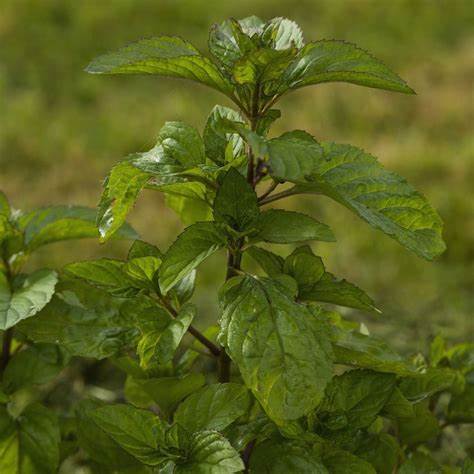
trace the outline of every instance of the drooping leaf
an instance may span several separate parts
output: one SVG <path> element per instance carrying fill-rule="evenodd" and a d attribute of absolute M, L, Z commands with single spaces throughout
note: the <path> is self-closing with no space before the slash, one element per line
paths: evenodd
<path fill-rule="evenodd" d="M 0 329 L 4 330 L 14 326 L 19 322 L 35 315 L 50 301 L 54 292 L 57 281 L 57 273 L 51 270 L 42 269 L 34 272 L 27 277 L 19 288 L 12 292 L 7 282 L 4 274 L 0 272 Z"/>
<path fill-rule="evenodd" d="M 120 313 L 120 308 L 122 301 L 115 299 L 103 291 L 92 287 L 79 281 L 60 283 L 56 293 L 49 305 L 33 318 L 24 321 L 18 326 L 18 330 L 26 335 L 35 342 L 59 344 L 72 356 L 92 357 L 100 359 L 112 356 L 133 345 L 138 334 L 135 321 L 126 320 Z"/>
<path fill-rule="evenodd" d="M 244 145 L 240 136 L 235 133 L 227 133 L 222 130 L 221 122 L 223 118 L 239 122 L 243 122 L 241 115 L 232 109 L 218 105 L 216 105 L 212 110 L 208 118 L 204 129 L 203 136 L 206 156 L 216 163 L 221 165 L 232 160 L 242 154 L 244 150 Z"/>
<path fill-rule="evenodd" d="M 174 285 L 188 274 L 210 255 L 225 245 L 226 241 L 225 237 L 219 227 L 214 222 L 200 222 L 187 227 L 170 247 L 164 256 L 162 264 L 159 270 L 159 280 L 161 291 L 164 293 L 168 292 Z"/>
<path fill-rule="evenodd" d="M 307 44 L 301 50 L 282 75 L 280 82 L 280 93 L 289 88 L 294 89 L 314 84 L 329 82 L 346 82 L 364 86 L 411 94 L 415 93 L 402 79 L 381 62 L 365 51 L 350 43 L 334 40 L 322 40 Z"/>
<path fill-rule="evenodd" d="M 260 239 L 267 242 L 280 243 L 285 243 L 300 242 L 308 240 L 316 240 L 330 242 L 335 241 L 335 237 L 328 226 L 307 215 L 291 211 L 287 211 L 280 209 L 271 209 L 260 214 L 257 223 L 258 233 L 255 239 Z"/>
<path fill-rule="evenodd" d="M 0 407 L 0 472 L 11 474 L 30 474 L 56 472 L 59 462 L 59 452 L 60 434 L 57 417 L 54 413 L 43 406 L 35 403 L 27 407 L 16 421 L 11 418 L 4 407 Z"/>
<path fill-rule="evenodd" d="M 193 319 L 196 313 L 196 309 L 194 305 L 188 304 L 181 308 L 176 318 L 172 317 L 168 312 L 156 305 L 147 307 L 142 310 L 138 316 L 138 324 L 141 330 L 142 335 L 137 347 L 137 351 L 139 355 L 142 367 L 146 368 L 151 366 L 152 364 L 165 365 L 173 359 L 175 352 Z"/>
<path fill-rule="evenodd" d="M 231 85 L 223 76 L 215 65 L 207 58 L 201 55 L 197 49 L 189 43 L 177 37 L 168 37 L 165 36 L 140 40 L 114 52 L 100 56 L 90 63 L 87 68 L 87 72 L 97 74 L 154 74 L 172 77 L 190 79 L 211 87 L 226 94 L 230 93 Z"/>
<path fill-rule="evenodd" d="M 97 408 L 89 413 L 90 418 L 94 421 L 97 426 L 107 434 L 127 452 L 145 464 L 154 466 L 163 463 L 167 456 L 160 448 L 164 448 L 164 435 L 165 427 L 158 417 L 150 411 L 140 409 L 124 404 L 118 404 L 116 405 L 110 405 Z"/>
<path fill-rule="evenodd" d="M 190 432 L 194 432 L 204 430 L 213 430 L 220 431 L 224 429 L 238 418 L 246 413 L 250 404 L 250 399 L 248 390 L 243 385 L 232 383 L 215 384 L 204 387 L 184 400 L 179 406 L 174 415 L 174 421 Z"/>
<path fill-rule="evenodd" d="M 306 445 L 295 440 L 266 440 L 256 446 L 252 453 L 250 461 L 251 472 L 279 474 L 296 473 L 329 474 L 329 472 L 322 463 L 320 456 L 313 450 L 309 449 Z"/>
<path fill-rule="evenodd" d="M 233 228 L 238 231 L 245 231 L 255 223 L 259 215 L 259 210 L 256 193 L 244 177 L 235 168 L 231 167 L 224 177 L 216 195 L 214 203 L 214 217 L 216 221 L 224 222 Z"/>
<path fill-rule="evenodd" d="M 287 291 L 280 283 L 266 279 L 257 279 L 250 277 L 238 277 L 230 280 L 221 292 L 221 304 L 222 308 L 220 341 L 227 349 L 234 362 L 238 365 L 245 382 L 260 402 L 270 418 L 277 420 L 289 420 L 298 418 L 317 406 L 322 397 L 325 386 L 331 377 L 332 363 L 332 353 L 324 326 L 319 326 L 305 307 L 294 302 L 287 296 Z"/>
<path fill-rule="evenodd" d="M 246 250 L 246 254 L 250 255 L 252 259 L 256 261 L 268 276 L 273 277 L 283 273 L 284 259 L 280 256 L 263 248 L 252 246 Z"/>
<path fill-rule="evenodd" d="M 26 248 L 30 252 L 43 245 L 59 241 L 83 238 L 97 238 L 99 234 L 95 223 L 96 219 L 96 212 L 94 209 L 78 206 L 51 206 L 32 211 L 21 216 L 18 221 L 19 228 L 24 231 L 24 240 Z M 117 227 L 115 236 L 119 238 L 133 239 L 137 237 L 135 231 L 127 224 L 122 221 Z"/>
<path fill-rule="evenodd" d="M 348 428 L 353 429 L 368 427 L 375 419 L 390 397 L 395 387 L 396 379 L 394 375 L 375 372 L 368 370 L 352 370 L 334 378 L 327 387 L 325 397 L 318 411 L 318 416 L 329 430 L 342 429 Z"/>
<path fill-rule="evenodd" d="M 106 241 L 123 225 L 128 214 L 135 202 L 140 192 L 150 178 L 150 174 L 140 170 L 132 164 L 130 160 L 124 160 L 115 165 L 111 170 L 104 183 L 104 189 L 99 203 L 96 223 L 99 230 L 101 241 Z"/>
<path fill-rule="evenodd" d="M 50 344 L 35 344 L 15 354 L 10 360 L 4 371 L 3 378 L 3 387 L 7 393 L 12 393 L 24 387 L 35 385 L 44 384 L 55 378 L 66 365 L 69 359 L 59 346 Z"/>

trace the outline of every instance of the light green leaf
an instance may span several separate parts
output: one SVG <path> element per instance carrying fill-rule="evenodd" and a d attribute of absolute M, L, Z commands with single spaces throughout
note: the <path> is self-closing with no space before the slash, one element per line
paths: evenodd
<path fill-rule="evenodd" d="M 18 222 L 19 228 L 24 231 L 24 237 L 25 245 L 30 252 L 43 245 L 59 241 L 83 238 L 97 238 L 99 235 L 96 225 L 96 212 L 94 209 L 77 206 L 53 206 L 35 210 L 21 216 Z M 119 238 L 132 239 L 137 237 L 135 231 L 127 224 L 122 221 L 117 227 L 115 236 Z"/>
<path fill-rule="evenodd" d="M 328 226 L 307 215 L 291 211 L 287 211 L 280 209 L 271 209 L 260 214 L 257 224 L 258 232 L 256 239 L 260 239 L 268 242 L 277 243 L 287 243 L 300 242 L 308 240 L 316 240 L 330 242 L 335 241 L 335 237 Z"/>
<path fill-rule="evenodd" d="M 347 451 L 334 447 L 329 447 L 323 451 L 322 455 L 323 459 L 323 463 L 328 470 L 330 474 L 377 474 L 375 469 L 366 461 Z"/>
<path fill-rule="evenodd" d="M 269 142 L 270 164 L 273 176 L 296 183 L 297 192 L 322 193 L 332 198 L 357 214 L 372 226 L 381 230 L 418 255 L 430 260 L 444 251 L 445 247 L 441 234 L 442 223 L 438 215 L 422 195 L 414 190 L 405 180 L 394 173 L 385 170 L 373 156 L 353 146 L 324 143 L 324 157 L 317 151 L 319 146 L 308 134 L 304 136 L 299 132 L 286 134 Z"/>
<path fill-rule="evenodd" d="M 252 453 L 250 461 L 251 472 L 274 474 L 304 473 L 319 474 L 329 474 L 329 472 L 324 466 L 319 455 L 305 445 L 295 440 L 266 440 L 256 446 Z"/>
<path fill-rule="evenodd" d="M 221 292 L 221 304 L 222 308 L 220 341 L 228 350 L 230 356 L 239 367 L 244 381 L 260 402 L 270 418 L 277 420 L 289 420 L 298 418 L 317 406 L 322 397 L 325 386 L 332 376 L 332 353 L 324 326 L 318 325 L 316 319 L 311 317 L 307 308 L 292 301 L 287 295 L 287 290 L 277 282 L 266 279 L 256 279 L 249 276 L 230 279 Z"/>
<path fill-rule="evenodd" d="M 161 251 L 154 245 L 141 240 L 135 240 L 131 246 L 128 253 L 127 259 L 130 260 L 137 258 L 151 256 L 161 259 L 163 255 Z"/>
<path fill-rule="evenodd" d="M 258 217 L 260 212 L 258 206 L 256 193 L 252 187 L 242 175 L 235 168 L 231 167 L 225 175 L 217 192 L 214 204 L 214 217 L 216 221 L 220 221 L 226 223 L 237 231 L 244 231 L 250 228 L 254 224 Z"/>
<path fill-rule="evenodd" d="M 265 249 L 259 247 L 251 246 L 246 250 L 246 254 L 250 255 L 252 259 L 254 259 L 268 276 L 273 277 L 283 273 L 284 259 L 280 256 L 276 254 Z"/>
<path fill-rule="evenodd" d="M 380 61 L 367 52 L 350 43 L 334 40 L 322 40 L 307 44 L 298 54 L 282 75 L 280 80 L 281 86 L 279 92 L 284 92 L 287 88 L 294 89 L 315 84 L 329 82 L 346 82 L 368 87 L 383 89 L 410 94 L 415 93 L 403 80 Z"/>
<path fill-rule="evenodd" d="M 235 133 L 227 133 L 222 130 L 221 122 L 223 118 L 243 123 L 243 119 L 237 111 L 217 104 L 212 110 L 208 118 L 204 129 L 203 136 L 206 156 L 216 163 L 221 165 L 232 160 L 241 155 L 244 151 L 244 144 L 240 136 Z"/>
<path fill-rule="evenodd" d="M 50 300 L 54 292 L 57 281 L 57 273 L 51 270 L 42 269 L 34 272 L 25 279 L 21 287 L 12 293 L 6 281 L 6 277 L 0 273 L 0 329 L 4 330 L 12 327 L 22 320 L 32 317 L 42 309 Z"/>
<path fill-rule="evenodd" d="M 112 356 L 133 345 L 138 334 L 135 321 L 125 319 L 119 312 L 121 301 L 112 297 L 103 291 L 83 283 L 79 281 L 61 283 L 51 302 L 34 318 L 24 321 L 18 326 L 18 330 L 35 342 L 39 342 L 59 344 L 72 356 L 92 357 L 99 359 Z"/>
<path fill-rule="evenodd" d="M 161 258 L 153 256 L 144 256 L 130 259 L 122 268 L 123 272 L 131 278 L 141 286 L 148 287 L 153 287 L 154 279 L 155 276 L 161 263 Z"/>
<path fill-rule="evenodd" d="M 150 174 L 140 170 L 132 164 L 131 160 L 124 160 L 115 165 L 111 170 L 104 183 L 104 189 L 98 207 L 97 218 L 96 223 L 99 229 L 100 237 L 102 242 L 107 240 L 123 225 L 128 214 L 135 202 L 140 192 L 150 178 Z"/>
<path fill-rule="evenodd" d="M 10 207 L 9 202 L 7 197 L 3 191 L 0 191 L 0 215 L 7 217 L 7 218 L 10 217 L 11 210 Z"/>
<path fill-rule="evenodd" d="M 141 366 L 147 368 L 155 364 L 161 365 L 165 365 L 173 359 L 175 352 L 193 319 L 196 313 L 196 309 L 194 305 L 188 304 L 181 308 L 176 318 L 172 317 L 168 312 L 156 305 L 145 308 L 140 313 L 138 317 L 138 322 L 142 335 L 137 347 L 137 352 L 140 358 Z"/>
<path fill-rule="evenodd" d="M 54 379 L 66 365 L 69 359 L 59 346 L 48 344 L 35 344 L 15 354 L 10 360 L 4 371 L 3 378 L 3 388 L 8 393 L 12 393 L 27 386 L 44 384 Z"/>
<path fill-rule="evenodd" d="M 408 445 L 415 445 L 429 440 L 435 437 L 439 434 L 440 430 L 439 424 L 437 419 L 427 407 L 424 402 L 414 405 L 415 416 L 411 418 L 402 418 L 398 419 L 398 425 L 399 435 L 402 442 Z"/>
<path fill-rule="evenodd" d="M 325 272 L 325 268 L 321 258 L 313 253 L 309 246 L 305 245 L 297 248 L 284 260 L 284 272 L 294 278 L 298 284 L 300 294 L 305 288 L 316 283 L 321 279 Z"/>
<path fill-rule="evenodd" d="M 365 428 L 374 422 L 377 416 L 389 399 L 395 387 L 396 381 L 395 375 L 381 373 L 360 369 L 346 372 L 342 375 L 333 378 L 327 388 L 325 397 L 318 410 L 318 415 L 326 427 L 331 430 L 348 428 L 355 429 Z"/>
<path fill-rule="evenodd" d="M 233 383 L 228 383 L 224 384 L 215 384 L 204 387 L 184 400 L 179 406 L 174 416 L 174 421 L 190 432 L 194 432 L 204 430 L 213 430 L 220 431 L 224 429 L 238 418 L 246 413 L 250 405 L 250 400 L 249 393 L 245 386 Z"/>
<path fill-rule="evenodd" d="M 222 435 L 214 431 L 201 431 L 191 435 L 184 446 L 184 459 L 179 461 L 174 470 L 175 474 L 229 474 L 242 471 L 245 467 L 239 454 Z"/>
<path fill-rule="evenodd" d="M 176 240 L 170 247 L 164 256 L 162 264 L 159 270 L 159 280 L 161 292 L 166 293 L 179 281 L 187 275 L 209 256 L 218 250 L 226 244 L 226 239 L 223 233 L 215 223 L 211 222 L 198 222 L 188 227 L 180 234 Z"/>
<path fill-rule="evenodd" d="M 301 49 L 304 45 L 303 35 L 299 26 L 295 22 L 286 18 L 278 17 L 272 19 L 266 23 L 262 33 L 262 38 L 267 45 L 272 48 L 278 50 L 283 50 L 295 47 Z"/>
<path fill-rule="evenodd" d="M 90 73 L 99 74 L 155 74 L 165 76 L 190 79 L 218 90 L 228 95 L 231 91 L 231 85 L 223 76 L 215 65 L 207 58 L 201 55 L 197 49 L 189 43 L 177 37 L 168 37 L 165 36 L 140 40 L 114 52 L 100 56 L 89 64 L 86 71 Z"/>
<path fill-rule="evenodd" d="M 127 452 L 93 421 L 90 414 L 96 409 L 105 405 L 97 400 L 86 400 L 81 400 L 76 409 L 76 419 L 78 443 L 81 448 L 85 450 L 89 457 L 96 462 L 102 467 L 109 469 L 137 469 L 137 472 L 142 473 L 138 470 L 140 465 L 139 461 Z"/>
<path fill-rule="evenodd" d="M 164 444 L 165 428 L 159 418 L 150 411 L 139 409 L 129 405 L 117 404 L 97 408 L 89 413 L 90 418 L 94 421 L 97 426 L 107 434 L 127 452 L 145 464 L 154 466 L 162 463 L 166 458 L 166 454 L 160 450 Z"/>
<path fill-rule="evenodd" d="M 15 421 L 10 418 L 5 408 L 0 407 L 0 472 L 11 474 L 39 474 L 56 472 L 59 462 L 59 453 L 60 433 L 57 419 L 55 414 L 40 404 L 32 404 L 25 409 L 20 417 Z"/>

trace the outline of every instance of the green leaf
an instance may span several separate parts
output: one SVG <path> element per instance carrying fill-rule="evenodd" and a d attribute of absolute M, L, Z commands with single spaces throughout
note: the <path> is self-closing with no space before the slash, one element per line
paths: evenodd
<path fill-rule="evenodd" d="M 445 245 L 442 239 L 442 222 L 438 215 L 422 195 L 414 190 L 405 180 L 394 173 L 385 170 L 373 156 L 353 146 L 324 143 L 324 157 L 317 151 L 319 146 L 310 135 L 291 132 L 269 142 L 270 158 L 270 166 L 273 176 L 297 183 L 296 191 L 301 192 L 325 194 L 357 214 L 372 226 L 384 232 L 418 255 L 430 260 L 444 251 Z"/>
<path fill-rule="evenodd" d="M 129 260 L 123 267 L 123 271 L 131 278 L 142 286 L 145 287 L 153 287 L 154 278 L 161 264 L 161 259 L 153 256 L 147 256 L 145 257 L 140 257 Z"/>
<path fill-rule="evenodd" d="M 165 460 L 166 456 L 159 448 L 163 446 L 164 442 L 164 434 L 165 428 L 162 423 L 156 415 L 149 411 L 136 408 L 129 405 L 118 404 L 100 407 L 90 412 L 89 415 L 96 425 L 107 434 L 127 452 L 145 464 L 154 466 L 160 464 Z"/>
<path fill-rule="evenodd" d="M 280 94 L 289 88 L 294 89 L 310 85 L 328 82 L 346 82 L 369 87 L 411 94 L 415 93 L 403 80 L 380 61 L 367 52 L 350 43 L 334 40 L 322 40 L 307 44 L 298 54 L 282 75 L 280 81 Z"/>
<path fill-rule="evenodd" d="M 327 387 L 325 397 L 318 410 L 318 417 L 330 431 L 344 428 L 358 429 L 367 427 L 374 422 L 377 416 L 389 399 L 395 387 L 396 377 L 391 374 L 386 374 L 360 369 L 349 371 L 340 376 L 334 378 Z"/>
<path fill-rule="evenodd" d="M 215 384 L 204 387 L 184 400 L 179 406 L 174 416 L 174 421 L 190 432 L 194 432 L 204 430 L 213 430 L 220 431 L 224 429 L 249 410 L 250 399 L 248 390 L 243 385 L 232 383 L 225 384 Z"/>
<path fill-rule="evenodd" d="M 11 211 L 9 202 L 7 197 L 3 191 L 0 191 L 0 215 L 4 216 L 8 218 L 10 217 Z"/>
<path fill-rule="evenodd" d="M 51 270 L 42 269 L 34 272 L 25 279 L 21 287 L 12 292 L 11 291 L 4 275 L 0 273 L 0 329 L 5 330 L 15 325 L 22 320 L 32 317 L 40 311 L 50 300 L 54 292 L 57 281 L 57 273 Z"/>
<path fill-rule="evenodd" d="M 193 319 L 196 313 L 196 309 L 194 305 L 188 304 L 181 308 L 176 318 L 172 317 L 168 312 L 156 305 L 145 308 L 138 317 L 138 324 L 142 333 L 141 338 L 137 347 L 137 351 L 143 368 L 147 368 L 155 364 L 161 365 L 165 365 L 173 359 L 175 352 Z"/>
<path fill-rule="evenodd" d="M 259 247 L 251 246 L 246 250 L 246 254 L 250 255 L 252 259 L 254 259 L 268 276 L 273 277 L 283 273 L 284 259 L 280 256 L 276 254 L 265 249 Z"/>
<path fill-rule="evenodd" d="M 25 409 L 20 417 L 15 421 L 10 418 L 5 408 L 0 407 L 0 472 L 11 474 L 39 474 L 56 472 L 59 464 L 59 453 L 60 433 L 57 419 L 55 414 L 40 404 L 32 404 Z"/>
<path fill-rule="evenodd" d="M 450 422 L 455 423 L 474 423 L 474 383 L 468 380 L 464 389 L 464 391 L 459 394 L 452 394 L 447 410 L 447 417 Z"/>
<path fill-rule="evenodd" d="M 335 237 L 328 226 L 307 215 L 291 211 L 287 211 L 279 209 L 271 209 L 260 214 L 257 224 L 258 230 L 257 238 L 267 242 L 278 243 L 287 243 L 300 242 L 308 240 L 316 240 L 330 242 L 335 241 Z"/>
<path fill-rule="evenodd" d="M 310 449 L 305 445 L 295 440 L 266 440 L 256 446 L 252 453 L 250 461 L 251 472 L 262 473 L 280 474 L 299 473 L 324 474 L 329 474 L 329 472 L 324 466 L 320 458 L 315 451 Z"/>
<path fill-rule="evenodd" d="M 90 73 L 99 74 L 155 74 L 165 76 L 190 79 L 218 90 L 227 95 L 232 91 L 231 85 L 223 76 L 215 65 L 207 58 L 201 55 L 197 49 L 189 43 L 177 37 L 169 37 L 163 36 L 138 41 L 118 50 L 118 51 L 100 56 L 89 64 L 86 71 Z"/>
<path fill-rule="evenodd" d="M 287 295 L 287 291 L 280 283 L 266 279 L 257 279 L 250 277 L 230 279 L 221 292 L 221 305 L 222 309 L 220 341 L 228 350 L 230 356 L 239 367 L 244 381 L 260 402 L 270 418 L 277 420 L 289 420 L 298 418 L 318 405 L 322 397 L 325 386 L 332 376 L 332 353 L 326 332 L 309 313 L 306 307 L 293 302 Z"/>
<path fill-rule="evenodd" d="M 243 123 L 243 119 L 237 111 L 220 105 L 215 105 L 208 117 L 204 130 L 203 135 L 206 156 L 216 163 L 221 165 L 232 160 L 241 155 L 244 151 L 244 144 L 240 136 L 235 133 L 227 133 L 222 130 L 222 118 Z"/>
<path fill-rule="evenodd" d="M 101 466 L 110 469 L 132 469 L 137 468 L 137 473 L 140 465 L 138 460 L 128 453 L 94 422 L 90 415 L 95 409 L 104 406 L 104 403 L 97 400 L 82 400 L 77 406 L 75 419 L 77 427 L 77 434 L 79 446 L 84 449 L 90 458 Z"/>
<path fill-rule="evenodd" d="M 284 260 L 284 271 L 295 279 L 298 284 L 300 294 L 303 288 L 305 288 L 318 282 L 325 273 L 324 265 L 321 258 L 313 253 L 310 247 L 306 245 L 297 248 Z"/>
<path fill-rule="evenodd" d="M 413 405 L 402 393 L 398 387 L 396 387 L 384 407 L 383 412 L 386 416 L 394 418 L 406 418 L 414 416 L 414 412 Z"/>
<path fill-rule="evenodd" d="M 399 435 L 402 442 L 408 445 L 415 445 L 429 440 L 437 436 L 440 431 L 440 429 L 438 421 L 431 411 L 426 406 L 423 402 L 418 404 L 414 405 L 415 416 L 411 418 L 399 418 L 398 423 Z"/>
<path fill-rule="evenodd" d="M 376 469 L 377 473 L 384 474 L 392 474 L 397 466 L 400 450 L 397 440 L 392 436 L 386 433 L 382 433 L 379 435 L 372 435 L 364 438 L 361 445 L 357 450 L 355 454 L 368 462 Z"/>
<path fill-rule="evenodd" d="M 184 446 L 184 459 L 178 461 L 174 471 L 177 474 L 182 474 L 186 473 L 193 474 L 229 474 L 242 471 L 245 467 L 239 454 L 222 435 L 214 431 L 201 431 L 191 435 Z"/>
<path fill-rule="evenodd" d="M 231 167 L 226 173 L 218 190 L 216 196 L 214 203 L 214 220 L 226 223 L 237 231 L 244 231 L 249 229 L 254 224 L 258 217 L 260 212 L 258 206 L 256 193 L 244 177 L 235 168 Z"/>
<path fill-rule="evenodd" d="M 36 317 L 22 322 L 17 329 L 35 342 L 39 342 L 60 344 L 71 356 L 93 357 L 99 359 L 112 356 L 133 345 L 137 335 L 134 321 L 127 320 L 119 313 L 121 301 L 113 298 L 105 292 L 78 281 L 61 283 L 51 302 Z"/>
<path fill-rule="evenodd" d="M 135 378 L 131 379 L 131 384 L 138 390 L 147 395 L 155 404 L 159 406 L 160 410 L 166 414 L 170 414 L 176 405 L 187 396 L 195 392 L 205 384 L 205 379 L 203 374 L 194 373 L 190 373 L 182 376 L 151 378 L 147 379 Z M 133 404 L 135 400 L 130 399 Z"/>
<path fill-rule="evenodd" d="M 99 235 L 96 225 L 96 210 L 78 206 L 53 206 L 35 210 L 21 216 L 18 222 L 19 228 L 24 231 L 24 240 L 26 248 L 30 252 L 41 246 L 55 242 L 73 239 L 86 238 L 97 238 Z M 119 238 L 132 239 L 138 236 L 131 227 L 122 221 L 120 225 L 116 228 L 117 231 L 115 235 Z"/>
<path fill-rule="evenodd" d="M 461 474 L 473 474 L 474 472 L 474 460 L 473 462 L 470 458 L 466 458 L 463 464 L 462 470 Z"/>
<path fill-rule="evenodd" d="M 10 394 L 22 388 L 34 385 L 44 384 L 54 379 L 66 365 L 69 359 L 59 346 L 48 344 L 35 344 L 15 354 L 10 360 L 4 371 L 3 378 L 3 387 L 6 392 Z"/>
<path fill-rule="evenodd" d="M 295 22 L 286 18 L 278 17 L 272 19 L 266 23 L 262 33 L 262 39 L 264 40 L 265 44 L 274 49 L 279 50 L 283 50 L 295 47 L 301 49 L 304 45 L 303 35 L 300 28 Z"/>
<path fill-rule="evenodd" d="M 97 218 L 96 223 L 99 229 L 100 237 L 102 242 L 106 241 L 122 227 L 129 212 L 133 206 L 140 192 L 150 178 L 149 174 L 135 167 L 129 159 L 118 163 L 111 170 L 104 183 L 104 189 L 98 207 Z"/>
<path fill-rule="evenodd" d="M 399 474 L 443 474 L 446 472 L 442 468 L 429 454 L 417 451 L 413 453 L 410 458 L 401 465 L 399 470 Z"/>
<path fill-rule="evenodd" d="M 186 228 L 178 237 L 165 254 L 162 264 L 159 270 L 159 279 L 161 291 L 166 293 L 179 281 L 187 275 L 209 256 L 218 250 L 226 244 L 226 239 L 219 227 L 214 222 L 198 222 Z"/>
<path fill-rule="evenodd" d="M 376 474 L 375 469 L 366 461 L 347 451 L 334 447 L 329 447 L 322 452 L 324 466 L 327 468 L 330 474 Z"/>
<path fill-rule="evenodd" d="M 131 246 L 128 253 L 127 259 L 130 260 L 137 258 L 144 257 L 152 256 L 157 258 L 162 259 L 163 255 L 161 251 L 155 246 L 151 244 L 141 240 L 135 240 Z"/>

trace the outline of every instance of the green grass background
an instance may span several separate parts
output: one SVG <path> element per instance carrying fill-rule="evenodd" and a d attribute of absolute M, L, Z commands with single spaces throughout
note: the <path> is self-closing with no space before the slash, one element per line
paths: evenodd
<path fill-rule="evenodd" d="M 178 34 L 205 51 L 209 25 L 231 16 L 238 18 L 254 14 L 267 18 L 286 15 L 301 24 L 306 40 L 333 38 L 349 40 L 372 52 L 399 73 L 419 94 L 413 97 L 343 84 L 329 84 L 302 89 L 281 101 L 282 119 L 275 125 L 274 134 L 297 128 L 309 130 L 316 138 L 354 144 L 375 154 L 388 167 L 400 173 L 428 197 L 444 219 L 448 251 L 434 263 L 422 261 L 379 232 L 374 231 L 343 208 L 323 198 L 292 198 L 287 204 L 288 208 L 310 211 L 333 228 L 339 243 L 313 246 L 326 258 L 329 270 L 356 283 L 373 296 L 384 314 L 375 318 L 351 311 L 348 316 L 365 322 L 373 333 L 390 338 L 391 344 L 406 354 L 426 349 L 432 336 L 441 332 L 450 341 L 473 339 L 474 237 L 473 161 L 474 85 L 474 1 L 468 0 L 245 0 L 234 1 L 199 0 L 139 1 L 129 0 L 0 0 L 0 188 L 7 193 L 15 207 L 25 209 L 57 203 L 96 205 L 101 192 L 101 181 L 113 164 L 130 152 L 150 149 L 164 120 L 184 120 L 202 129 L 209 110 L 216 103 L 230 104 L 215 92 L 183 81 L 149 77 L 127 76 L 112 77 L 88 75 L 82 70 L 94 56 L 139 38 L 162 34 Z M 130 219 L 144 238 L 166 249 L 183 227 L 175 214 L 165 208 L 161 195 L 145 191 Z M 62 266 L 65 262 L 102 255 L 125 255 L 127 245 L 120 243 L 101 245 L 89 241 L 48 246 L 32 260 L 31 265 Z M 223 254 L 205 264 L 199 280 L 198 300 L 201 310 L 201 325 L 214 314 L 216 306 L 212 290 L 223 279 Z"/>

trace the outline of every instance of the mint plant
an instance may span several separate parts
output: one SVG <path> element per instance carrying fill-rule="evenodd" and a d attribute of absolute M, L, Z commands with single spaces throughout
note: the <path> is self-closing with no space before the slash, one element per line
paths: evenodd
<path fill-rule="evenodd" d="M 363 326 L 345 319 L 333 309 L 333 305 L 380 313 L 373 300 L 358 286 L 332 274 L 308 242 L 335 242 L 335 235 L 329 226 L 308 215 L 267 206 L 297 194 L 326 195 L 422 258 L 432 260 L 444 251 L 441 219 L 425 198 L 398 175 L 383 168 L 376 158 L 355 146 L 321 142 L 300 129 L 270 139 L 269 130 L 281 112 L 273 107 L 282 96 L 302 87 L 327 82 L 343 82 L 409 94 L 414 91 L 382 62 L 350 43 L 327 40 L 305 43 L 299 26 L 280 17 L 265 22 L 254 16 L 239 21 L 229 20 L 210 29 L 208 58 L 180 37 L 161 37 L 142 40 L 93 60 L 86 71 L 97 74 L 153 74 L 193 80 L 222 92 L 236 108 L 218 105 L 210 112 L 202 134 L 183 122 L 167 122 L 159 132 L 156 145 L 147 152 L 136 153 L 117 163 L 107 176 L 97 212 L 97 226 L 102 242 L 116 236 L 134 238 L 125 220 L 143 188 L 159 191 L 187 226 L 164 253 L 150 243 L 135 239 L 125 260 L 103 258 L 66 264 L 58 284 L 55 272 L 20 278 L 15 262 L 38 245 L 66 238 L 92 236 L 90 221 L 76 231 L 74 217 L 49 217 L 48 213 L 12 220 L 6 204 L 0 221 L 4 262 L 0 314 L 5 348 L 0 420 L 0 472 L 56 472 L 59 466 L 87 465 L 90 472 L 159 473 L 300 473 L 471 473 L 474 463 L 468 459 L 459 467 L 441 465 L 433 454 L 443 442 L 443 433 L 453 425 L 474 422 L 474 344 L 461 344 L 448 348 L 441 337 L 434 339 L 429 357 L 402 358 Z M 114 404 L 95 398 L 81 400 L 58 420 L 43 405 L 13 402 L 24 385 L 46 385 L 73 356 L 109 360 L 125 377 L 123 397 Z M 196 304 L 191 303 L 198 266 L 214 252 L 226 253 L 226 278 L 218 290 L 220 312 L 215 322 L 203 331 Z M 270 251 L 267 244 L 292 244 L 286 257 Z M 11 329 L 17 322 L 15 337 L 23 347 L 10 357 Z M 25 294 L 32 304 L 20 304 Z"/>

